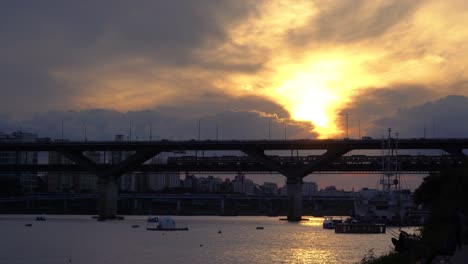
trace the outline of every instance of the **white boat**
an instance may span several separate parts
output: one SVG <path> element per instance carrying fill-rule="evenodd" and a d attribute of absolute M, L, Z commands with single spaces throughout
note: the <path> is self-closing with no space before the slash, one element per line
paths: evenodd
<path fill-rule="evenodd" d="M 152 231 L 188 231 L 188 227 L 180 228 L 176 227 L 175 222 L 171 217 L 149 217 L 147 221 L 147 228 L 145 229 Z"/>
<path fill-rule="evenodd" d="M 159 219 L 157 216 L 153 217 L 154 216 L 150 216 L 147 218 L 147 222 L 149 223 L 154 222 L 152 223 L 156 223 L 160 220 Z"/>
<path fill-rule="evenodd" d="M 341 220 L 333 219 L 333 217 L 331 216 L 325 216 L 324 218 L 323 225 L 323 229 L 334 229 L 336 224 L 344 222 Z"/>

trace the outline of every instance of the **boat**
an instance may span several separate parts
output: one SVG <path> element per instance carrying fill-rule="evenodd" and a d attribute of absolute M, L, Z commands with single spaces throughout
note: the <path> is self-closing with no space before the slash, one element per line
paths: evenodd
<path fill-rule="evenodd" d="M 189 231 L 188 227 L 184 227 L 180 228 L 181 227 L 176 227 L 175 222 L 171 217 L 149 217 L 147 221 L 147 226 L 146 230 L 153 231 Z"/>
<path fill-rule="evenodd" d="M 394 238 L 391 239 L 393 244 L 395 247 L 395 251 L 400 252 L 409 251 L 420 246 L 422 242 L 420 237 L 413 234 L 409 234 L 406 232 L 402 230 L 400 230 L 399 238 L 398 239 Z"/>
<path fill-rule="evenodd" d="M 154 217 L 150 216 L 147 218 L 147 222 L 150 223 L 157 223 L 159 220 L 160 219 L 156 216 Z"/>
<path fill-rule="evenodd" d="M 372 189 L 364 188 L 358 192 L 354 200 L 354 210 L 353 217 L 362 222 L 379 223 L 394 226 L 406 226 L 421 225 L 427 217 L 422 214 L 418 214 L 412 195 L 410 190 L 401 188 L 400 171 L 400 164 L 398 152 L 398 135 L 395 139 L 391 137 L 391 128 L 388 131 L 388 138 L 382 142 L 382 172 L 380 181 L 381 189 Z"/>
<path fill-rule="evenodd" d="M 34 219 L 37 221 L 46 221 L 46 220 L 45 216 L 38 216 Z"/>
<path fill-rule="evenodd" d="M 344 223 L 340 223 L 335 225 L 334 229 L 336 234 L 337 233 L 358 234 L 385 234 L 386 232 L 386 228 L 385 224 L 368 223 L 350 222 L 346 222 Z"/>
<path fill-rule="evenodd" d="M 326 216 L 323 218 L 325 218 L 323 222 L 323 229 L 334 229 L 336 224 L 342 223 L 343 222 L 340 218 L 340 220 L 335 219 L 334 220 L 332 216 Z"/>

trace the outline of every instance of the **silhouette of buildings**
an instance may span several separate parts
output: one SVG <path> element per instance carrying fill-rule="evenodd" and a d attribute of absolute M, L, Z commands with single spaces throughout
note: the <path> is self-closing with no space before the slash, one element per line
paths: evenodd
<path fill-rule="evenodd" d="M 1 177 L 12 182 L 15 182 L 22 190 L 22 191 L 27 193 L 32 192 L 38 188 L 38 184 L 40 180 L 37 173 L 27 172 L 23 172 L 19 173 L 2 173 Z M 2 151 L 0 154 L 0 164 L 38 164 L 38 152 L 29 152 Z M 0 133 L 0 141 L 13 142 L 33 142 L 37 140 L 37 135 L 33 133 L 28 133 L 20 131 L 17 131 L 10 134 Z"/>

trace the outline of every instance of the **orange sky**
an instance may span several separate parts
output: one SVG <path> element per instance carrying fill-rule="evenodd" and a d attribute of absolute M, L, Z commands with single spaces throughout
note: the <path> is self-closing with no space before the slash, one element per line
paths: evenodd
<path fill-rule="evenodd" d="M 234 97 L 259 96 L 269 99 L 284 107 L 295 120 L 312 122 L 321 138 L 343 137 L 344 133 L 343 120 L 346 109 L 358 102 L 361 95 L 377 89 L 396 89 L 407 86 L 420 86 L 430 91 L 430 95 L 418 97 L 395 107 L 409 107 L 427 100 L 450 94 L 468 95 L 467 78 L 468 9 L 468 2 L 461 0 L 439 1 L 361 1 L 323 0 L 311 1 L 265 0 L 245 3 L 246 12 L 235 19 L 228 16 L 229 10 L 200 10 L 201 14 L 222 28 L 223 36 L 204 35 L 185 55 L 188 62 L 184 63 L 163 61 L 147 52 L 130 52 L 93 60 L 86 63 L 68 63 L 49 69 L 48 78 L 75 88 L 72 99 L 61 104 L 59 108 L 85 109 L 90 108 L 110 108 L 120 110 L 140 110 L 159 106 L 178 105 L 182 99 L 201 100 L 206 92 L 215 92 Z M 104 28 L 91 48 L 101 53 L 119 44 L 119 29 L 115 25 Z M 236 1 L 232 7 L 245 5 L 240 1 Z M 167 31 L 176 30 L 168 25 Z M 191 30 L 197 31 L 195 23 Z"/>

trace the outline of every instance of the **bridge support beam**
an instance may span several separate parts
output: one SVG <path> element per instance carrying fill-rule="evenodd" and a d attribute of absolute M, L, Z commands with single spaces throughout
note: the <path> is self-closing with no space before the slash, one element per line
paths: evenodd
<path fill-rule="evenodd" d="M 117 214 L 118 179 L 124 174 L 132 170 L 149 159 L 155 156 L 161 152 L 157 150 L 145 150 L 143 151 L 139 151 L 135 153 L 130 156 L 125 160 L 116 165 L 108 171 L 103 171 L 98 173 L 99 182 L 99 200 L 98 213 L 100 218 L 107 219 L 112 219 L 116 218 Z"/>
<path fill-rule="evenodd" d="M 288 177 L 286 183 L 287 188 L 288 204 L 288 210 L 287 221 L 302 221 L 302 185 L 303 181 L 302 177 Z"/>
<path fill-rule="evenodd" d="M 112 177 L 113 178 L 101 179 L 98 186 L 99 190 L 98 214 L 101 219 L 115 219 L 117 215 L 117 204 L 118 190 L 118 186 L 116 178 Z"/>

